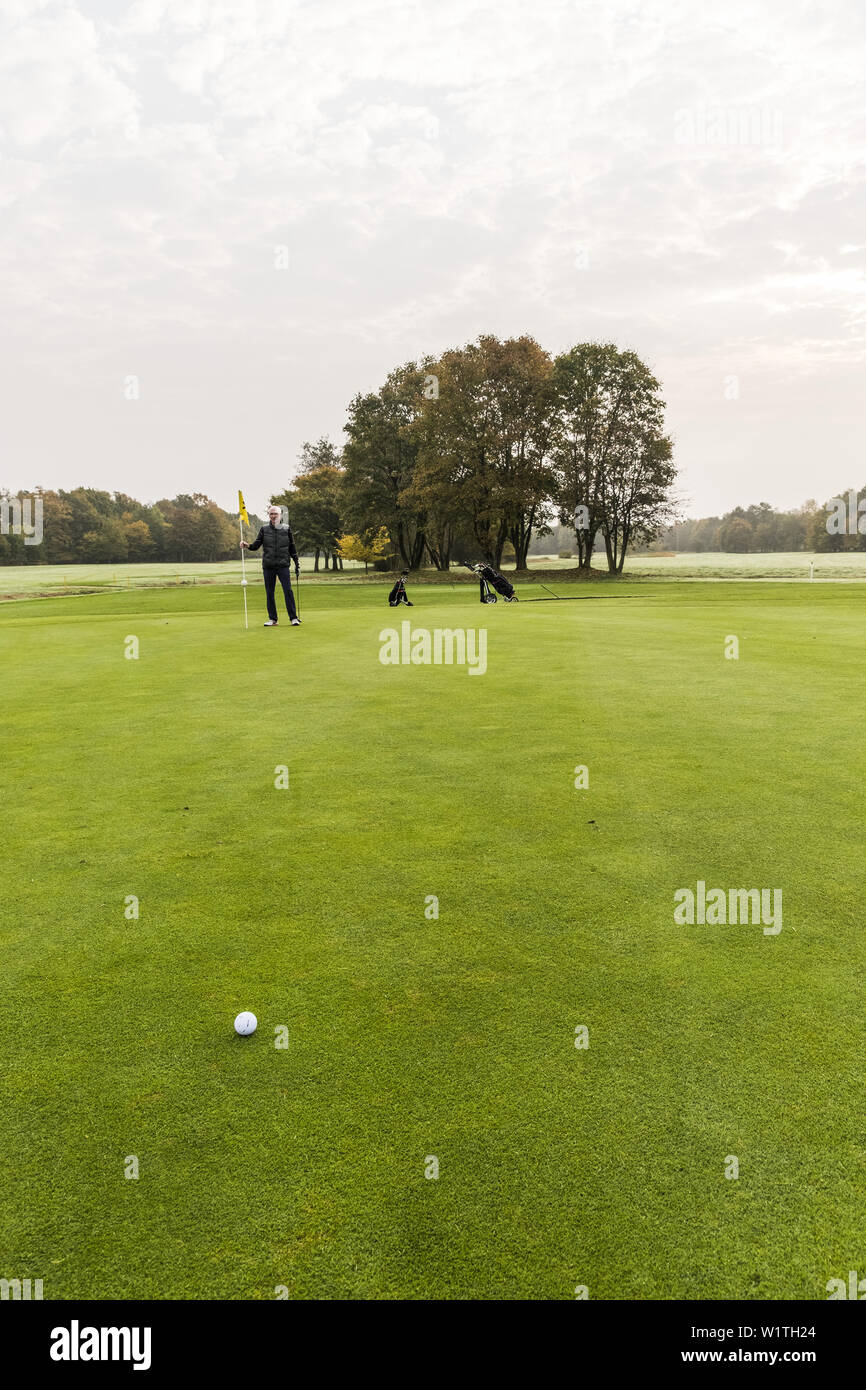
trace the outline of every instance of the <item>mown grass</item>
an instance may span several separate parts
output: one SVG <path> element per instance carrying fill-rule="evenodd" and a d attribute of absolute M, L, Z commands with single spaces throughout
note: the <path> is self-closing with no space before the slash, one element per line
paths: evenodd
<path fill-rule="evenodd" d="M 81 591 L 239 583 L 243 572 L 239 560 L 219 562 L 0 566 L 0 601 L 33 595 L 76 594 Z M 709 579 L 808 580 L 813 566 L 815 582 L 866 579 L 866 552 L 853 551 L 836 554 L 792 553 L 756 554 L 684 553 L 663 556 L 635 553 L 627 555 L 625 579 Z M 345 570 L 337 574 L 313 571 L 313 557 L 301 557 L 303 584 L 365 582 L 377 585 L 385 580 L 359 562 L 345 561 Z M 568 583 L 577 560 L 542 555 L 529 557 L 529 570 L 520 582 L 544 579 L 546 574 L 561 575 Z M 429 568 L 413 578 L 413 582 L 453 585 L 473 582 L 467 571 L 455 567 L 446 575 Z M 603 555 L 594 556 L 593 579 L 601 584 L 623 582 L 609 577 Z M 253 555 L 247 560 L 246 573 L 251 589 L 261 585 L 261 566 Z"/>
<path fill-rule="evenodd" d="M 618 584 L 568 602 L 480 608 L 471 588 L 417 588 L 414 609 L 393 615 L 379 586 L 309 586 L 302 595 L 304 627 L 262 630 L 259 592 L 245 633 L 236 586 L 136 591 L 6 604 L 0 612 L 5 742 L 0 781 L 5 807 L 0 1193 L 0 1274 L 45 1279 L 45 1298 L 271 1298 L 280 1284 L 295 1298 L 566 1298 L 584 1283 L 593 1298 L 823 1298 L 827 1279 L 862 1265 L 863 1115 L 859 1021 L 864 972 L 861 806 L 864 763 L 857 726 L 864 676 L 862 591 L 856 585 Z M 695 883 L 782 888 L 785 926 L 775 938 L 755 926 L 676 927 L 672 894 Z M 380 664 L 379 632 L 408 618 L 416 626 L 485 626 L 489 670 Z M 238 1040 L 231 1021 L 242 1008 L 259 1015 L 258 1033 Z M 589 766 L 589 790 L 574 789 L 575 765 Z M 589 1049 L 574 1048 L 575 1026 L 589 1027 Z M 739 661 L 723 658 L 729 634 L 740 641 Z M 274 788 L 278 766 L 289 767 L 289 791 Z M 728 1155 L 739 1158 L 739 1179 L 724 1178 Z M 139 659 L 124 659 L 127 637 L 138 637 Z M 140 899 L 138 920 L 123 915 L 130 894 Z M 439 1159 L 439 1180 L 424 1178 L 429 1156 Z M 123 1177 L 134 1154 L 141 1176 Z"/>

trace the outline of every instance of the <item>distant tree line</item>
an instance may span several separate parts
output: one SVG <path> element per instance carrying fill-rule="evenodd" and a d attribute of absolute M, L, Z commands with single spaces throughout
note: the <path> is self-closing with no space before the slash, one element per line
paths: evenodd
<path fill-rule="evenodd" d="M 84 488 L 68 491 L 37 488 L 29 496 L 41 498 L 43 539 L 40 545 L 26 545 L 23 536 L 9 532 L 0 536 L 0 565 L 151 562 L 209 562 L 238 556 L 238 521 L 202 494 L 183 495 L 146 505 L 126 495 Z M 11 495 L 0 488 L 0 500 Z"/>
<path fill-rule="evenodd" d="M 683 520 L 661 530 L 654 542 L 643 549 L 688 552 L 760 553 L 805 551 L 822 553 L 849 550 L 866 550 L 866 536 L 853 527 L 843 533 L 827 531 L 833 511 L 829 497 L 822 506 L 812 498 L 793 510 L 777 510 L 765 502 L 745 507 L 737 507 L 722 516 Z M 847 488 L 834 496 L 847 501 L 851 490 Z M 865 489 L 852 489 L 857 498 L 866 499 Z"/>

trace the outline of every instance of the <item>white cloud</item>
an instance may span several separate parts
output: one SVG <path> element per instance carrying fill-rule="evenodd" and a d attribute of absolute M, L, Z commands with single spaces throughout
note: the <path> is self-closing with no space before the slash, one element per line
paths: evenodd
<path fill-rule="evenodd" d="M 171 486 L 205 489 L 229 503 L 240 470 L 262 494 L 283 479 L 303 438 L 340 430 L 347 401 L 401 360 L 488 332 L 531 332 L 554 351 L 584 337 L 613 338 L 641 351 L 664 377 L 687 492 L 708 509 L 761 495 L 789 505 L 850 473 L 859 449 L 859 370 L 866 346 L 862 227 L 866 184 L 866 101 L 862 88 L 866 14 L 859 6 L 783 10 L 746 0 L 709 12 L 684 0 L 620 0 L 595 8 L 564 0 L 409 0 L 206 0 L 140 0 L 125 10 L 47 1 L 6 5 L 9 26 L 0 43 L 0 278 L 3 316 L 15 348 L 3 354 L 16 485 L 88 480 L 153 497 Z M 117 404 L 114 385 L 139 362 L 144 386 L 137 417 Z M 737 403 L 724 402 L 719 381 L 730 371 L 745 379 Z M 831 448 L 816 452 L 811 416 L 818 401 Z M 274 245 L 290 246 L 290 271 L 274 271 Z"/>

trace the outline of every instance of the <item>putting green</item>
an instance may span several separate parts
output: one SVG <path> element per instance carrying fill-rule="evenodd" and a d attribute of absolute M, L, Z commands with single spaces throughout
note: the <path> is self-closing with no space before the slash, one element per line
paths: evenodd
<path fill-rule="evenodd" d="M 393 614 L 379 585 L 305 586 L 301 629 L 263 630 L 260 589 L 245 633 L 237 587 L 180 588 L 7 603 L 0 611 L 5 741 L 0 780 L 5 808 L 0 1186 L 0 1274 L 44 1279 L 44 1298 L 294 1298 L 572 1298 L 579 1284 L 595 1299 L 824 1298 L 826 1281 L 862 1264 L 863 1096 L 860 1024 L 864 972 L 861 713 L 866 629 L 861 586 L 646 583 L 606 588 L 581 602 L 479 606 L 473 587 L 415 590 L 416 607 Z M 697 884 L 782 889 L 785 926 L 773 937 L 756 925 L 676 926 L 674 891 Z M 379 632 L 407 620 L 416 628 L 486 628 L 487 672 L 476 678 L 460 665 L 382 665 Z M 256 1035 L 238 1039 L 231 1022 L 245 1008 L 259 1016 Z M 574 789 L 576 766 L 589 767 L 589 789 Z M 739 660 L 723 656 L 729 635 L 739 638 Z"/>

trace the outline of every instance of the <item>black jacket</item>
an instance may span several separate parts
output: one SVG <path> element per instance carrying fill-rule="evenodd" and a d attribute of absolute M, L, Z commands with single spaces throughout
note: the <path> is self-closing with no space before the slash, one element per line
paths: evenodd
<path fill-rule="evenodd" d="M 299 564 L 298 555 L 290 526 L 280 524 L 275 527 L 270 523 L 260 528 L 255 541 L 248 546 L 251 551 L 263 548 L 262 569 L 278 569 L 291 563 Z"/>

